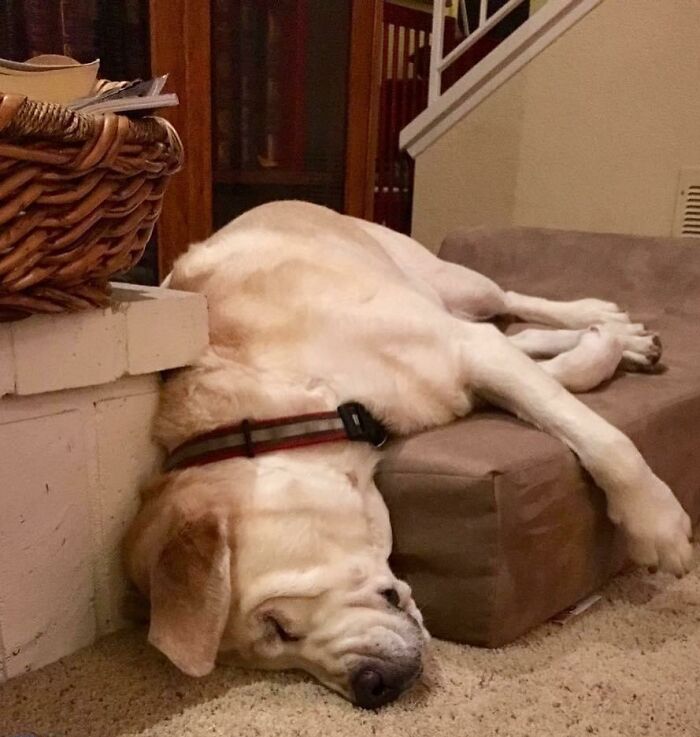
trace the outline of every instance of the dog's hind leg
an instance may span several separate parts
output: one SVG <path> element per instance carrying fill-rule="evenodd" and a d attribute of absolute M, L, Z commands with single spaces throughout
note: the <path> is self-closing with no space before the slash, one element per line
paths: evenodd
<path fill-rule="evenodd" d="M 458 317 L 476 320 L 483 320 L 502 315 L 512 315 L 522 320 L 560 328 L 584 329 L 596 324 L 611 323 L 630 324 L 629 316 L 614 303 L 596 299 L 585 299 L 560 302 L 506 291 L 488 277 L 457 264 L 441 260 L 414 239 L 377 224 L 353 218 L 353 222 L 373 238 L 404 273 L 413 280 L 421 281 L 435 292 L 448 310 Z M 643 326 L 637 325 L 627 328 L 632 332 L 643 331 Z"/>
<path fill-rule="evenodd" d="M 555 327 L 566 328 L 584 328 L 594 325 L 609 323 L 630 324 L 630 316 L 614 303 L 592 298 L 588 298 L 569 301 L 558 301 L 525 295 L 514 292 L 505 292 L 504 312 L 528 322 L 534 322 Z M 639 330 L 643 330 L 643 326 L 638 325 Z"/>
<path fill-rule="evenodd" d="M 506 314 L 507 295 L 494 281 L 483 275 L 462 266 L 441 260 L 418 242 L 407 236 L 375 223 L 352 218 L 354 222 L 368 234 L 372 236 L 394 262 L 414 284 L 419 281 L 427 288 L 432 291 L 447 310 L 460 319 L 479 321 Z"/>
<path fill-rule="evenodd" d="M 558 331 L 556 338 L 537 339 L 540 345 L 545 341 L 551 347 L 543 355 L 554 355 L 574 347 L 587 327 L 601 325 L 622 338 L 624 352 L 623 367 L 627 370 L 648 371 L 653 369 L 661 354 L 661 346 L 658 336 L 646 330 L 642 323 L 630 323 L 629 316 L 614 303 L 592 298 L 569 301 L 557 301 L 505 291 L 491 279 L 460 265 L 441 260 L 412 238 L 395 232 L 383 226 L 362 220 L 352 220 L 374 239 L 414 284 L 419 282 L 439 299 L 447 310 L 456 317 L 470 321 L 481 321 L 504 315 L 511 315 L 523 321 L 567 329 Z M 527 346 L 534 341 L 521 338 L 513 342 L 530 355 Z"/>

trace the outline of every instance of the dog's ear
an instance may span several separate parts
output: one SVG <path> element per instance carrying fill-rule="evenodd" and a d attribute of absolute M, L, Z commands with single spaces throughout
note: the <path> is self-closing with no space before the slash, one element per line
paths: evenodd
<path fill-rule="evenodd" d="M 230 571 L 230 555 L 226 521 L 213 511 L 191 519 L 179 518 L 151 571 L 150 591 L 151 605 L 151 621 L 148 640 L 169 658 L 179 669 L 192 676 L 204 676 L 213 670 L 222 633 L 228 616 L 231 596 Z"/>

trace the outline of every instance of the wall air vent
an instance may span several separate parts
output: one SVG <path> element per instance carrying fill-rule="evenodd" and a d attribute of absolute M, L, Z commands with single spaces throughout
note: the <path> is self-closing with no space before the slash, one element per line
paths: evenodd
<path fill-rule="evenodd" d="M 673 235 L 679 237 L 695 237 L 700 238 L 700 168 L 681 169 L 677 193 Z"/>

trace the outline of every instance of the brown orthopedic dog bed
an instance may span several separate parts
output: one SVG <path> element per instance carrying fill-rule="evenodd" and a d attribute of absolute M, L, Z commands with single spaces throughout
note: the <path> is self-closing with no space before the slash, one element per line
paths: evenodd
<path fill-rule="evenodd" d="M 570 452 L 560 441 L 502 412 L 485 410 L 459 422 L 391 443 L 379 468 L 378 483 L 390 510 L 394 537 L 393 569 L 410 583 L 433 636 L 489 647 L 503 645 L 599 588 L 625 565 L 623 541 L 606 517 L 604 498 Z M 444 240 L 439 256 L 465 265 L 495 279 L 503 288 L 561 300 L 592 296 L 615 301 L 629 309 L 632 317 L 662 334 L 666 372 L 657 375 L 621 374 L 603 388 L 580 396 L 583 401 L 630 436 L 654 470 L 672 488 L 696 524 L 700 513 L 700 242 L 532 229 L 484 230 L 455 231 Z"/>

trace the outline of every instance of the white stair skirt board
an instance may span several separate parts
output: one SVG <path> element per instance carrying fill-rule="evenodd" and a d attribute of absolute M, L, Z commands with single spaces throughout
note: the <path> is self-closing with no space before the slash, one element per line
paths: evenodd
<path fill-rule="evenodd" d="M 68 314 L 39 316 L 0 325 L 0 402 L 0 681 L 43 666 L 123 626 L 122 605 L 125 589 L 120 552 L 121 537 L 139 505 L 138 489 L 159 467 L 162 455 L 150 436 L 159 393 L 159 371 L 188 364 L 200 354 L 208 342 L 206 303 L 203 296 L 161 289 L 115 284 L 111 308 Z"/>
<path fill-rule="evenodd" d="M 544 6 L 493 50 L 400 132 L 400 147 L 408 151 L 414 158 L 423 151 L 472 110 L 532 59 L 603 0 L 549 0 Z"/>

